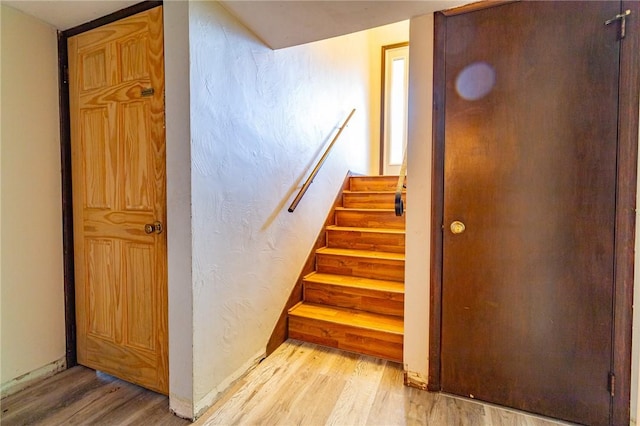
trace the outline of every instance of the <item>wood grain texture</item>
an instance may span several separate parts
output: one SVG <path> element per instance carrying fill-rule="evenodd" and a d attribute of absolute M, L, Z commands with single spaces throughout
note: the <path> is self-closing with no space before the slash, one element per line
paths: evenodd
<path fill-rule="evenodd" d="M 616 158 L 619 48 L 627 43 L 616 39 L 617 28 L 603 27 L 602 22 L 620 11 L 619 2 L 579 2 L 571 3 L 517 2 L 446 18 L 446 51 L 437 50 L 446 65 L 445 83 L 436 99 L 436 111 L 444 116 L 444 144 L 436 143 L 436 150 L 444 148 L 444 240 L 443 245 L 441 350 L 440 357 L 443 390 L 588 424 L 610 424 L 611 399 L 606 380 L 612 366 L 613 301 L 615 259 L 614 246 L 630 234 L 613 235 L 621 229 L 614 224 L 619 186 L 615 172 L 622 158 Z M 497 78 L 487 94 L 470 102 L 458 79 L 481 57 Z M 468 230 L 462 235 L 452 235 L 446 226 L 454 220 L 464 220 Z M 583 117 L 591 117 L 586 127 Z M 540 366 L 548 373 L 540 376 Z"/>
<path fill-rule="evenodd" d="M 397 281 L 404 281 L 404 255 L 400 253 L 395 253 L 344 249 L 324 248 L 317 251 L 316 255 L 317 271 L 325 273 L 338 274 L 368 278 Z"/>
<path fill-rule="evenodd" d="M 343 191 L 343 206 L 347 208 L 383 208 L 390 209 L 395 207 L 395 193 L 390 191 Z M 402 196 L 403 201 L 406 207 L 406 191 L 403 191 Z"/>
<path fill-rule="evenodd" d="M 350 191 L 389 191 L 394 192 L 398 182 L 398 176 L 353 176 L 350 181 Z"/>
<path fill-rule="evenodd" d="M 342 227 L 334 225 L 326 227 L 326 241 L 327 247 L 382 251 L 404 253 L 405 247 L 405 233 L 404 229 L 390 228 L 373 228 L 351 227 Z"/>
<path fill-rule="evenodd" d="M 431 249 L 430 268 L 430 296 L 429 319 L 429 357 L 428 390 L 433 391 L 441 391 L 441 359 L 440 355 L 442 314 L 443 250 L 444 176 L 444 164 L 445 114 L 444 107 L 446 88 L 445 64 L 446 18 L 442 13 L 434 13 L 434 49 L 433 128 L 432 132 L 433 142 L 432 174 L 431 179 L 431 232 L 430 245 Z"/>
<path fill-rule="evenodd" d="M 316 272 L 304 278 L 304 300 L 313 303 L 326 304 L 388 315 L 403 316 L 404 312 L 404 284 L 399 282 L 379 280 L 350 276 L 326 274 Z"/>
<path fill-rule="evenodd" d="M 344 188 L 341 195 L 342 205 L 334 207 L 334 223 L 326 227 L 326 246 L 315 250 L 315 272 L 305 276 L 303 280 L 303 301 L 289 310 L 289 336 L 351 351 L 401 361 L 403 344 L 402 332 L 404 309 L 404 270 L 405 218 L 396 216 L 393 207 L 395 189 L 398 177 L 388 176 L 359 176 L 349 178 L 349 189 Z"/>
<path fill-rule="evenodd" d="M 631 343 L 633 316 L 633 292 L 635 251 L 637 174 L 638 148 L 638 137 L 640 98 L 640 19 L 640 3 L 636 1 L 624 1 L 621 10 L 631 10 L 631 14 L 637 18 L 627 22 L 627 36 L 621 44 L 619 95 L 618 138 L 617 198 L 615 247 L 616 259 L 614 284 L 615 288 L 614 302 L 613 371 L 619 382 L 613 402 L 613 424 L 628 424 L 630 416 L 631 384 Z"/>
<path fill-rule="evenodd" d="M 167 397 L 113 377 L 81 366 L 75 366 L 11 396 L 2 399 L 0 403 L 2 408 L 1 421 L 3 425 L 127 425 L 147 424 L 173 426 L 190 424 L 189 421 L 174 416 L 170 411 Z"/>
<path fill-rule="evenodd" d="M 393 316 L 381 315 L 353 309 L 340 309 L 325 305 L 319 305 L 308 303 L 296 305 L 289 313 L 298 316 L 304 316 L 320 320 L 334 321 L 338 323 L 375 331 L 381 331 L 391 333 L 402 336 L 403 330 L 403 323 L 402 318 L 398 318 Z"/>
<path fill-rule="evenodd" d="M 403 386 L 402 369 L 401 364 L 289 339 L 232 388 L 208 411 L 194 424 L 198 426 L 212 425 L 415 425 L 534 426 L 568 425 L 563 423 L 469 400 L 438 393 L 431 393 Z"/>
<path fill-rule="evenodd" d="M 338 309 L 327 305 L 315 305 L 306 302 L 293 308 L 289 313 L 289 331 L 291 338 L 312 342 L 358 353 L 371 355 L 399 362 L 402 362 L 403 334 L 403 322 L 401 318 L 370 313 L 357 310 L 342 308 Z"/>
<path fill-rule="evenodd" d="M 437 393 L 431 393 L 403 386 L 401 364 L 289 339 L 261 363 L 239 380 L 194 424 L 198 426 L 209 425 L 356 425 L 463 425 L 486 426 L 547 426 L 567 424 L 511 410 Z M 151 425 L 168 426 L 189 425 L 189 421 L 174 416 L 169 410 L 167 397 L 84 367 L 78 366 L 58 374 L 1 401 L 2 411 L 0 420 L 3 425 Z"/>
<path fill-rule="evenodd" d="M 396 216 L 394 209 L 365 208 L 352 208 L 348 209 L 344 208 L 335 208 L 335 224 L 339 226 L 348 227 L 388 228 L 405 229 L 405 216 Z"/>
<path fill-rule="evenodd" d="M 166 233 L 148 235 L 144 231 L 144 225 L 158 221 L 166 224 L 163 39 L 162 28 L 162 8 L 158 7 L 68 38 L 71 152 L 72 156 L 76 313 L 78 362 L 163 393 L 168 391 Z M 142 89 L 153 88 L 151 96 L 142 95 Z"/>

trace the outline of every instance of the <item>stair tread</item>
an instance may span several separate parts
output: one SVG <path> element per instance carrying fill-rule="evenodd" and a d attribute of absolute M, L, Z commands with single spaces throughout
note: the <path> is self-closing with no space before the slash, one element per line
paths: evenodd
<path fill-rule="evenodd" d="M 352 175 L 351 178 L 354 179 L 364 179 L 371 180 L 384 179 L 393 178 L 398 179 L 400 175 L 390 174 L 392 175 L 388 175 L 384 174 L 386 175 Z"/>
<path fill-rule="evenodd" d="M 403 319 L 399 317 L 388 315 L 378 314 L 346 308 L 315 304 L 304 302 L 293 307 L 289 312 L 290 315 L 323 321 L 349 326 L 394 334 L 399 335 L 403 335 Z"/>
<path fill-rule="evenodd" d="M 383 291 L 402 294 L 404 293 L 404 286 L 403 282 L 376 279 L 324 273 L 316 272 L 312 272 L 303 278 L 307 282 L 329 284 L 338 286 L 353 287 Z"/>
<path fill-rule="evenodd" d="M 315 251 L 318 254 L 325 254 L 355 257 L 363 257 L 375 259 L 400 260 L 404 262 L 405 258 L 404 253 L 385 252 L 372 250 L 365 250 L 341 248 L 323 247 Z"/>
<path fill-rule="evenodd" d="M 397 190 L 393 189 L 388 189 L 390 190 L 343 190 L 342 193 L 345 194 L 395 194 Z M 402 191 L 403 194 L 406 194 L 406 189 L 405 187 Z"/>
<path fill-rule="evenodd" d="M 405 229 L 399 228 L 383 228 L 361 227 L 353 227 L 333 225 L 330 225 L 326 227 L 327 230 L 346 231 L 358 232 L 375 233 L 382 233 L 395 234 L 402 235 L 406 233 Z"/>
<path fill-rule="evenodd" d="M 335 210 L 338 211 L 354 211 L 375 212 L 391 212 L 395 213 L 395 209 L 393 208 L 371 208 L 351 207 L 336 207 Z"/>

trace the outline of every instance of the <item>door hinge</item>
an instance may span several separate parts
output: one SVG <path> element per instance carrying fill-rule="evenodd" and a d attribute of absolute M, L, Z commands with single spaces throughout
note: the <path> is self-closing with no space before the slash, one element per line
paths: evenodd
<path fill-rule="evenodd" d="M 67 65 L 65 65 L 63 69 L 63 82 L 64 84 L 68 84 L 69 80 L 69 69 Z"/>
<path fill-rule="evenodd" d="M 626 34 L 626 18 L 631 14 L 631 10 L 627 9 L 627 10 L 604 22 L 605 25 L 609 25 L 615 22 L 620 21 L 620 26 L 619 35 L 618 39 L 621 40 L 625 38 Z"/>
<path fill-rule="evenodd" d="M 611 397 L 614 397 L 615 395 L 615 382 L 616 378 L 614 373 L 609 373 L 609 381 L 608 386 L 610 393 Z"/>

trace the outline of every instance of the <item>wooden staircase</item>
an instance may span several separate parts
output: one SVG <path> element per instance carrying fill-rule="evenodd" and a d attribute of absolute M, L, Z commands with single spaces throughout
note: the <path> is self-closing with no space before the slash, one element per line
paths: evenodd
<path fill-rule="evenodd" d="M 402 362 L 403 352 L 404 272 L 405 254 L 405 219 L 395 215 L 394 208 L 395 191 L 398 180 L 398 176 L 351 176 L 348 190 L 342 191 L 342 206 L 334 209 L 334 224 L 326 227 L 326 246 L 316 250 L 315 271 L 305 276 L 303 280 L 303 300 L 288 311 L 288 335 L 292 338 L 395 361 Z"/>

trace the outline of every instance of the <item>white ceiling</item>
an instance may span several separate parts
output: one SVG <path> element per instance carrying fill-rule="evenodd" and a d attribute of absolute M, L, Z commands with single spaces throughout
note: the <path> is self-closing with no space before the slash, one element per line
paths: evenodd
<path fill-rule="evenodd" d="M 1 0 L 3 4 L 13 7 L 52 25 L 57 29 L 64 30 L 80 25 L 140 2 L 140 0 L 118 0 L 96 1 L 68 0 Z"/>
<path fill-rule="evenodd" d="M 464 4 L 470 1 L 450 0 L 430 1 L 426 0 L 418 1 L 379 0 L 369 1 L 360 0 L 352 1 L 316 1 L 312 0 L 292 1 L 272 1 L 268 0 L 244 1 L 222 0 L 222 5 L 269 46 L 275 49 L 297 45 L 372 28 L 409 19 L 418 16 Z"/>
<path fill-rule="evenodd" d="M 273 1 L 267 0 L 249 1 L 223 0 L 223 6 L 268 45 L 275 49 L 302 44 L 405 20 L 409 18 L 460 5 L 469 2 L 461 0 L 420 1 L 376 0 L 338 1 L 334 0 L 320 1 L 311 0 L 289 1 Z M 52 25 L 59 30 L 65 30 L 90 21 L 135 4 L 140 1 L 115 0 L 99 1 L 73 0 L 0 0 L 5 4 L 20 10 Z"/>

